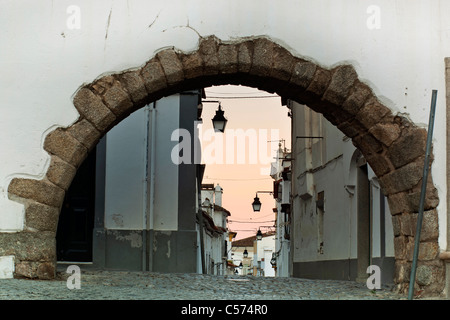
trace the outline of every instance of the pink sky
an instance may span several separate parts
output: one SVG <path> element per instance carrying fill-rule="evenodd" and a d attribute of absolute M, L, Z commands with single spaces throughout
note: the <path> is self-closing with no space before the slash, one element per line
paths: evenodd
<path fill-rule="evenodd" d="M 275 214 L 272 210 L 275 206 L 275 201 L 272 195 L 263 193 L 258 195 L 262 204 L 261 212 L 253 212 L 251 204 L 255 195 L 256 191 L 271 191 L 273 187 L 273 179 L 267 174 L 261 174 L 261 169 L 268 169 L 270 165 L 264 162 L 263 158 L 258 156 L 256 164 L 249 164 L 249 158 L 248 153 L 244 164 L 238 164 L 236 152 L 233 163 L 227 164 L 225 149 L 223 159 L 225 164 L 213 164 L 206 162 L 206 168 L 203 183 L 210 183 L 219 184 L 223 189 L 223 206 L 232 213 L 228 220 L 252 222 L 246 223 L 230 222 L 228 226 L 231 231 L 237 232 L 236 240 L 255 235 L 260 226 L 270 226 L 274 224 L 271 220 L 275 220 Z M 220 86 L 206 89 L 206 100 L 220 100 L 228 122 L 225 131 L 241 129 L 245 131 L 252 128 L 258 135 L 258 143 L 266 143 L 267 149 L 267 158 L 270 154 L 270 143 L 266 140 L 284 139 L 286 148 L 290 149 L 291 120 L 287 115 L 288 111 L 287 107 L 281 105 L 281 98 L 231 99 L 225 97 L 273 96 L 272 94 L 252 88 L 240 86 Z M 203 121 L 202 132 L 212 128 L 212 119 L 218 106 L 214 103 L 204 103 L 202 117 Z M 214 146 L 211 141 L 203 143 L 203 149 L 208 146 Z M 279 137 L 271 135 L 271 129 L 276 129 Z M 251 149 L 247 140 L 246 145 L 246 153 Z M 262 232 L 268 231 L 266 227 L 261 227 Z"/>

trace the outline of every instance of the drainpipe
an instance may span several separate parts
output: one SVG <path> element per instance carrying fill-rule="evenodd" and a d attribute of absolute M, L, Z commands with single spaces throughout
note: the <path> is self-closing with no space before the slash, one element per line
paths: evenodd
<path fill-rule="evenodd" d="M 150 260 L 150 246 L 149 231 L 153 226 L 152 221 L 154 210 L 155 169 L 155 154 L 156 132 L 156 102 L 153 102 L 152 107 L 148 107 L 149 115 L 151 114 L 151 119 L 147 119 L 147 148 L 146 157 L 147 161 L 146 166 L 146 200 L 145 213 L 143 217 L 143 225 L 145 229 L 143 235 L 143 252 L 142 271 L 152 271 L 152 264 Z M 149 151 L 150 153 L 150 160 L 149 157 Z M 149 133 L 151 128 L 151 134 Z"/>
<path fill-rule="evenodd" d="M 348 280 L 350 280 L 351 270 L 351 259 L 352 239 L 352 226 L 353 208 L 353 204 L 355 192 L 355 185 L 344 185 L 344 187 L 348 194 L 349 198 L 349 207 L 350 205 L 348 217 L 349 222 L 348 237 L 349 242 L 348 249 Z"/>
<path fill-rule="evenodd" d="M 423 218 L 424 204 L 426 192 L 426 188 L 429 169 L 429 161 L 431 150 L 432 138 L 435 113 L 436 100 L 437 94 L 437 90 L 432 90 L 432 97 L 428 128 L 428 129 L 425 158 L 424 163 L 422 183 L 421 194 L 419 206 L 419 210 L 416 230 L 414 252 L 411 271 L 409 289 L 408 299 L 411 300 L 413 299 L 415 279 L 416 279 L 416 272 L 419 249 L 422 224 Z"/>
<path fill-rule="evenodd" d="M 156 151 L 156 119 L 157 115 L 156 104 L 156 100 L 153 104 L 152 115 L 152 125 L 151 144 L 151 148 L 150 171 L 150 197 L 149 210 L 147 220 L 147 231 L 151 230 L 153 227 L 154 210 L 155 192 L 155 183 Z M 149 264 L 149 271 L 152 271 L 152 263 L 150 263 L 150 252 L 151 252 L 150 248 L 147 248 Z"/>
<path fill-rule="evenodd" d="M 142 246 L 142 253 L 141 251 L 142 257 L 142 271 L 146 271 L 147 267 L 146 263 L 147 261 L 147 232 L 146 227 L 147 223 L 148 205 L 148 195 L 149 191 L 148 184 L 148 158 L 149 128 L 149 114 L 148 107 L 145 107 L 145 113 L 147 122 L 146 125 L 146 136 L 145 144 L 146 148 L 145 163 L 146 167 L 145 168 L 144 191 L 145 196 L 144 201 L 144 210 L 142 218 L 142 239 L 143 237 Z"/>

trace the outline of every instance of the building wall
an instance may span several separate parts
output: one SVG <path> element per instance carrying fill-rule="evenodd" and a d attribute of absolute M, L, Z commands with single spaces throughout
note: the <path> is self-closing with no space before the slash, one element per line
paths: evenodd
<path fill-rule="evenodd" d="M 147 147 L 149 136 L 149 124 L 151 116 L 151 107 L 146 107 L 137 111 L 120 123 L 107 134 L 106 139 L 106 158 L 105 199 L 105 228 L 118 230 L 122 229 L 129 230 L 142 230 L 145 226 L 145 216 L 147 184 L 146 178 L 148 158 Z"/>
<path fill-rule="evenodd" d="M 193 134 L 197 110 L 198 93 L 193 92 L 174 95 L 160 100 L 135 112 L 108 132 L 103 144 L 104 158 L 104 177 L 100 177 L 97 182 L 104 187 L 104 194 L 99 193 L 95 202 L 103 203 L 95 218 L 104 222 L 95 228 L 94 255 L 94 264 L 104 268 L 164 271 L 175 270 L 197 270 L 197 232 L 195 228 L 196 200 L 196 185 L 195 165 L 177 165 L 170 160 L 172 151 L 178 147 L 179 140 L 171 138 L 174 130 L 184 128 Z M 179 255 L 184 250 L 192 254 L 192 258 L 186 258 L 185 254 Z M 179 116 L 181 108 L 185 113 L 182 124 Z M 175 261 L 184 257 L 185 261 L 181 264 Z"/>
<path fill-rule="evenodd" d="M 258 275 L 262 275 L 267 277 L 271 277 L 275 276 L 275 271 L 270 263 L 272 257 L 272 253 L 275 252 L 275 234 L 270 236 L 264 236 L 261 240 L 257 240 L 255 246 L 256 244 L 256 255 L 254 256 L 254 260 L 253 265 L 258 267 Z"/>
<path fill-rule="evenodd" d="M 206 273 L 211 274 L 217 275 L 221 275 L 225 274 L 226 267 L 225 263 L 227 262 L 223 258 L 223 252 L 224 236 L 220 235 L 213 235 L 206 233 L 204 239 L 205 241 Z"/>
<path fill-rule="evenodd" d="M 223 229 L 214 232 L 205 228 L 203 229 L 205 246 L 204 248 L 206 273 L 223 275 L 227 273 L 227 268 L 226 264 L 228 259 L 230 256 L 228 245 L 232 245 L 228 241 L 228 233 L 224 231 L 227 229 L 226 222 L 227 212 L 220 210 L 215 206 L 222 206 L 222 196 L 223 190 L 219 185 L 213 186 L 214 189 L 210 188 L 203 188 L 201 194 L 202 204 L 207 198 L 211 204 L 209 208 L 204 207 L 202 208 L 210 217 L 215 226 Z M 225 252 L 225 241 L 227 241 L 227 252 Z M 201 254 L 199 247 L 198 249 L 199 255 Z"/>
<path fill-rule="evenodd" d="M 296 125 L 292 135 L 293 147 L 293 210 L 292 208 L 294 233 L 293 242 L 293 273 L 298 276 L 316 278 L 357 279 L 355 278 L 368 279 L 364 269 L 360 274 L 357 269 L 360 238 L 358 234 L 358 226 L 361 222 L 357 215 L 368 215 L 367 232 L 371 237 L 368 249 L 370 253 L 371 264 L 379 264 L 384 274 L 383 281 L 392 283 L 394 268 L 393 231 L 392 220 L 386 199 L 382 194 L 376 177 L 369 165 L 367 176 L 368 193 L 365 206 L 358 207 L 358 189 L 356 156 L 358 152 L 349 139 L 319 114 L 302 105 L 292 102 L 291 106 L 293 121 Z M 295 137 L 323 137 L 311 139 Z"/>
<path fill-rule="evenodd" d="M 282 173 L 286 167 L 291 168 L 291 163 L 289 160 L 288 165 L 283 166 L 283 159 L 291 158 L 290 150 L 283 149 L 280 144 L 277 153 L 277 159 L 271 164 L 271 176 L 275 181 L 284 180 L 279 183 L 281 190 L 281 199 L 277 199 L 275 202 L 276 214 L 276 222 L 275 249 L 274 253 L 276 254 L 276 271 L 275 275 L 279 277 L 286 277 L 290 275 L 290 240 L 289 242 L 291 224 L 289 219 L 290 213 L 286 214 L 286 209 L 282 207 L 282 204 L 286 205 L 290 205 L 288 212 L 291 212 L 291 182 L 288 177 L 285 181 Z M 272 260 L 271 256 L 268 261 Z M 273 271 L 269 271 L 270 275 Z"/>

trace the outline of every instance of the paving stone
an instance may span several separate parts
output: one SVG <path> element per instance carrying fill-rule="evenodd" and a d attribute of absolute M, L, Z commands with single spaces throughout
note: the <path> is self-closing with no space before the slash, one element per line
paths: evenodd
<path fill-rule="evenodd" d="M 291 300 L 397 300 L 406 298 L 395 293 L 388 287 L 373 291 L 368 289 L 366 285 L 350 281 L 316 280 L 281 277 L 262 277 L 231 275 L 175 274 L 144 272 L 84 270 L 81 266 L 80 289 L 68 289 L 67 283 L 69 275 L 59 266 L 56 280 L 47 280 L 33 281 L 22 279 L 8 279 L 0 280 L 0 300 L 156 300 Z"/>

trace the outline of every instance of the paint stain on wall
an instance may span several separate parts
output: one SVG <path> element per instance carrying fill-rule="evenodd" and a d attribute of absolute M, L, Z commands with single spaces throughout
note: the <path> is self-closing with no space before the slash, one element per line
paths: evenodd
<path fill-rule="evenodd" d="M 131 249 L 132 248 L 141 248 L 143 244 L 142 235 L 138 232 L 132 231 L 128 234 L 124 235 L 124 234 L 117 231 L 112 231 L 112 233 L 118 241 L 126 241 L 130 242 Z"/>
<path fill-rule="evenodd" d="M 122 227 L 124 226 L 123 220 L 123 216 L 120 214 L 113 214 L 112 217 L 112 221 L 117 225 L 115 226 Z"/>

